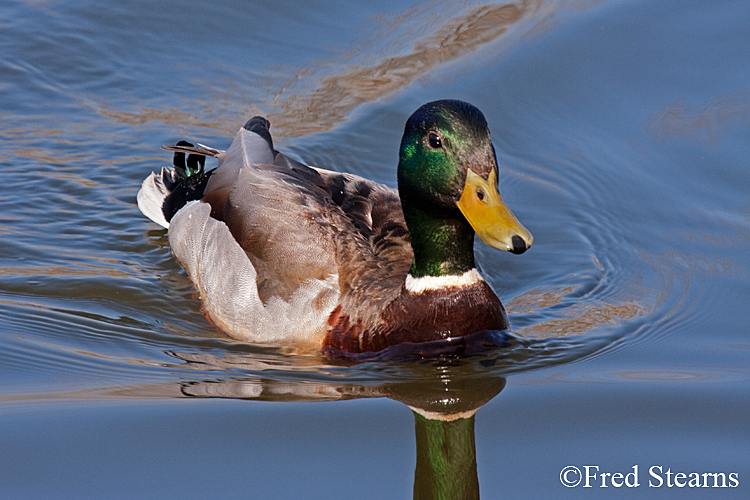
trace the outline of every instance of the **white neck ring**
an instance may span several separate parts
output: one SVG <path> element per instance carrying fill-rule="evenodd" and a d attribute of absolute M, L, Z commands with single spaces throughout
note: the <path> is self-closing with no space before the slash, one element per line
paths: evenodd
<path fill-rule="evenodd" d="M 461 288 L 468 287 L 484 280 L 475 267 L 461 275 L 431 276 L 427 276 L 416 278 L 409 273 L 406 278 L 405 285 L 406 290 L 412 293 L 419 294 L 428 291 L 434 291 L 455 288 Z"/>

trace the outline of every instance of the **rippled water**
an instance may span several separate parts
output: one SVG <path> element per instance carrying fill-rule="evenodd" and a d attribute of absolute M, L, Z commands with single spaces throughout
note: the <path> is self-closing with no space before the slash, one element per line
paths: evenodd
<path fill-rule="evenodd" d="M 468 478 L 464 496 L 523 498 L 749 498 L 750 342 L 748 328 L 750 213 L 750 10 L 745 1 L 523 1 L 494 4 L 446 2 L 184 2 L 127 0 L 109 5 L 79 0 L 8 1 L 0 9 L 0 156 L 5 187 L 0 202 L 0 496 L 6 498 L 321 497 L 391 498 L 430 497 L 442 483 L 427 459 L 438 437 L 470 457 L 455 477 Z M 254 112 L 269 116 L 279 149 L 308 163 L 356 173 L 394 186 L 399 141 L 405 120 L 421 103 L 440 98 L 462 98 L 480 107 L 488 119 L 501 166 L 501 190 L 517 217 L 535 234 L 535 247 L 520 257 L 477 244 L 478 261 L 508 309 L 512 328 L 504 348 L 463 359 L 373 361 L 351 364 L 231 341 L 208 323 L 190 282 L 168 251 L 166 233 L 142 217 L 134 196 L 146 175 L 171 161 L 158 147 L 184 138 L 225 149 L 236 129 Z M 563 487 L 559 472 L 568 465 L 627 473 L 639 466 L 639 487 Z M 738 473 L 737 488 L 649 487 L 651 466 L 687 473 Z M 446 414 L 469 417 L 437 424 L 433 418 Z"/>

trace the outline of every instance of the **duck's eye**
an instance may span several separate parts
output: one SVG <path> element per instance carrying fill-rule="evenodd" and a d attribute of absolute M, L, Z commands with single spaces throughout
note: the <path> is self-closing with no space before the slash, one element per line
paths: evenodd
<path fill-rule="evenodd" d="M 434 149 L 438 149 L 442 147 L 442 141 L 440 137 L 437 133 L 433 132 L 430 132 L 428 137 L 429 145 Z"/>

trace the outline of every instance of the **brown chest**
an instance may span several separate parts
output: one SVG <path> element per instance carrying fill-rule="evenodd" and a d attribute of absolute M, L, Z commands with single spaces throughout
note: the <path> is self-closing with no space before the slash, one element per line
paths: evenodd
<path fill-rule="evenodd" d="M 391 346 L 406 343 L 415 343 L 461 337 L 485 330 L 503 330 L 508 328 L 507 317 L 500 301 L 486 282 L 481 281 L 466 287 L 456 287 L 412 293 L 403 288 L 400 295 L 383 310 L 374 324 L 363 324 L 359 321 L 355 322 L 339 307 L 334 310 L 329 318 L 329 329 L 324 341 L 324 348 L 345 353 L 377 352 Z"/>

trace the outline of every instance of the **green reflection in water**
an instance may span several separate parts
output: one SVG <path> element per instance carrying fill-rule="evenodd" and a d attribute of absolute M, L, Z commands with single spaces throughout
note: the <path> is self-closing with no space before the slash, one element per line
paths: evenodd
<path fill-rule="evenodd" d="M 479 487 L 476 458 L 474 426 L 474 416 L 446 421 L 429 419 L 414 411 L 417 452 L 414 485 L 414 499 L 479 499 Z"/>
<path fill-rule="evenodd" d="M 413 411 L 415 420 L 416 458 L 414 485 L 414 499 L 478 499 L 479 495 L 474 428 L 476 411 L 500 392 L 505 387 L 505 378 L 495 376 L 481 377 L 463 377 L 451 375 L 451 370 L 442 370 L 439 376 L 424 380 L 390 385 L 387 389 L 388 397 L 406 403 Z"/>

